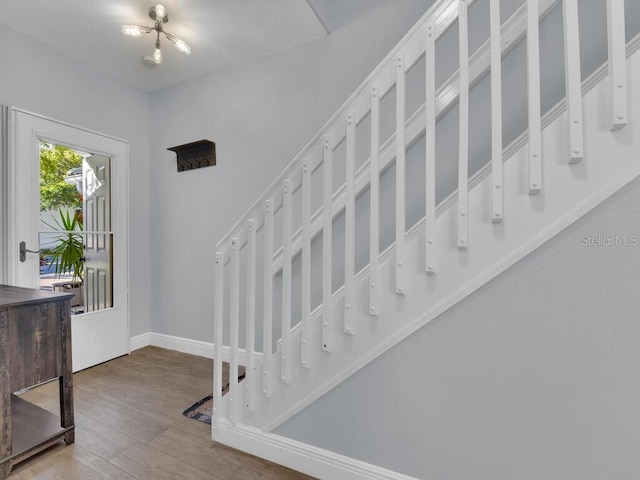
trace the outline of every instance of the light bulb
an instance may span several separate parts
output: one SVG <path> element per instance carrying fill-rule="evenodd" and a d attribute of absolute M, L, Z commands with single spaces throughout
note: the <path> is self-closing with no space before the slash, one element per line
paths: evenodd
<path fill-rule="evenodd" d="M 135 25 L 123 25 L 122 28 L 122 33 L 126 35 L 134 37 L 138 37 L 144 34 L 146 32 L 145 31 L 144 27 L 139 26 Z"/>
<path fill-rule="evenodd" d="M 163 5 L 159 4 L 158 3 L 155 7 L 156 21 L 162 21 L 166 15 L 166 9 Z"/>
<path fill-rule="evenodd" d="M 180 39 L 176 39 L 175 41 L 175 45 L 178 50 L 188 55 L 190 54 L 191 50 L 188 44 L 182 40 Z"/>
<path fill-rule="evenodd" d="M 153 53 L 153 59 L 154 63 L 159 64 L 162 62 L 162 53 L 159 47 L 156 47 Z"/>

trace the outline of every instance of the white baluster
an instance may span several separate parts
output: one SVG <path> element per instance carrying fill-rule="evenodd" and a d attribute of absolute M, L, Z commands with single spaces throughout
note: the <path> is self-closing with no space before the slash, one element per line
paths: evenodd
<path fill-rule="evenodd" d="M 529 194 L 536 194 L 540 192 L 542 187 L 542 147 L 540 93 L 540 67 L 539 44 L 539 15 L 538 0 L 527 0 L 527 59 L 528 81 L 528 113 L 529 135 Z"/>
<path fill-rule="evenodd" d="M 570 146 L 569 157 L 569 163 L 578 163 L 583 157 L 583 132 L 582 109 L 581 74 L 580 55 L 578 12 L 578 0 L 563 0 L 564 37 L 565 49 L 565 73 L 567 114 L 569 126 L 569 142 Z"/>
<path fill-rule="evenodd" d="M 396 293 L 400 295 L 405 295 L 407 287 L 405 271 L 406 255 L 405 236 L 406 232 L 405 221 L 406 167 L 405 169 L 406 155 L 405 127 L 406 93 L 406 78 L 404 60 L 404 55 L 399 55 L 396 60 L 396 174 L 396 244 L 395 248 L 396 258 Z"/>
<path fill-rule="evenodd" d="M 468 245 L 468 157 L 469 131 L 469 70 L 467 0 L 459 0 L 459 85 L 459 147 L 458 170 L 458 238 L 457 245 L 459 249 L 466 249 Z"/>
<path fill-rule="evenodd" d="M 355 154 L 356 150 L 355 137 L 356 128 L 355 115 L 354 110 L 347 113 L 346 128 L 346 187 L 345 210 L 345 286 L 344 309 L 344 333 L 354 335 L 355 329 L 353 318 L 354 314 L 355 288 L 355 169 Z"/>
<path fill-rule="evenodd" d="M 291 318 L 292 308 L 291 304 L 292 286 L 292 200 L 291 183 L 289 179 L 285 179 L 283 185 L 283 240 L 282 309 L 282 331 L 281 354 L 281 382 L 287 384 L 291 382 L 291 360 L 290 356 L 291 350 Z"/>
<path fill-rule="evenodd" d="M 240 246 L 238 245 L 237 238 L 233 238 L 231 242 L 231 252 L 230 269 L 231 273 L 230 284 L 230 344 L 229 399 L 228 403 L 230 408 L 229 418 L 234 424 L 238 422 L 238 410 L 237 406 L 239 401 L 238 382 L 238 375 L 239 333 L 240 279 L 240 265 L 239 254 Z"/>
<path fill-rule="evenodd" d="M 425 101 L 425 115 L 426 119 L 425 138 L 426 157 L 425 200 L 425 270 L 429 273 L 435 273 L 437 255 L 435 242 L 436 224 L 436 171 L 435 167 L 436 159 L 435 143 L 436 119 L 435 53 L 435 29 L 432 23 L 428 23 L 427 29 L 425 57 L 426 69 L 425 86 L 426 90 Z"/>
<path fill-rule="evenodd" d="M 332 284 L 332 224 L 333 220 L 332 203 L 332 181 L 333 145 L 330 137 L 324 138 L 323 163 L 323 281 L 323 296 L 322 325 L 321 329 L 322 335 L 322 351 L 331 352 L 331 325 L 332 321 L 331 308 Z"/>
<path fill-rule="evenodd" d="M 302 244 L 302 280 L 301 303 L 302 316 L 301 321 L 301 365 L 305 368 L 310 368 L 311 364 L 311 360 L 309 344 L 311 303 L 310 299 L 311 291 L 311 170 L 308 159 L 303 162 L 302 175 L 302 233 L 303 237 Z"/>
<path fill-rule="evenodd" d="M 608 61 L 611 96 L 610 100 L 611 130 L 618 130 L 624 127 L 627 122 L 627 93 L 626 50 L 624 0 L 607 0 L 608 36 Z"/>
<path fill-rule="evenodd" d="M 212 414 L 213 430 L 218 431 L 222 414 L 220 407 L 222 399 L 222 352 L 224 313 L 223 305 L 224 283 L 224 252 L 216 252 L 215 258 L 214 287 L 214 366 L 213 383 L 214 387 L 213 396 L 213 407 Z"/>
<path fill-rule="evenodd" d="M 379 174 L 380 130 L 380 104 L 379 85 L 375 82 L 371 88 L 371 149 L 370 172 L 370 249 L 369 272 L 369 311 L 370 315 L 378 316 L 379 314 L 379 266 Z"/>
<path fill-rule="evenodd" d="M 272 350 L 273 332 L 272 328 L 273 312 L 273 239 L 274 235 L 272 201 L 266 199 L 264 209 L 264 300 L 263 359 L 262 385 L 263 395 L 270 399 L 272 395 L 272 380 L 273 376 L 272 367 Z"/>
<path fill-rule="evenodd" d="M 247 359 L 245 385 L 245 402 L 246 408 L 250 411 L 255 411 L 255 391 L 256 387 L 255 368 L 255 327 L 256 305 L 256 242 L 255 219 L 249 219 L 247 227 L 247 271 L 246 324 L 246 345 Z"/>
<path fill-rule="evenodd" d="M 491 112 L 492 132 L 492 220 L 496 224 L 502 221 L 504 216 L 503 197 L 503 160 L 502 115 L 501 48 L 500 0 L 490 0 L 490 36 L 491 58 L 491 100 L 492 108 Z"/>

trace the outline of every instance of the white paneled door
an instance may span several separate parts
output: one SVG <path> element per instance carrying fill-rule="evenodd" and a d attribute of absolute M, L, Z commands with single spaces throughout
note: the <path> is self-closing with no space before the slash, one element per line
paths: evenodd
<path fill-rule="evenodd" d="M 6 150 L 6 161 L 2 183 L 7 192 L 2 209 L 7 235 L 3 240 L 6 244 L 2 277 L 5 283 L 32 288 L 40 288 L 40 255 L 28 251 L 39 251 L 42 231 L 49 229 L 40 222 L 40 143 L 65 146 L 84 154 L 82 178 L 83 218 L 84 228 L 81 233 L 74 233 L 83 241 L 84 257 L 84 272 L 81 303 L 72 319 L 73 369 L 77 371 L 128 353 L 129 345 L 128 264 L 128 144 L 124 141 L 14 108 L 4 107 Z"/>

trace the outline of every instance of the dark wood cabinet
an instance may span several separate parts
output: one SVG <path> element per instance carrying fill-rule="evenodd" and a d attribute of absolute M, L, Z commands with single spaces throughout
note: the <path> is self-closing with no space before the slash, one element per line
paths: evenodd
<path fill-rule="evenodd" d="M 64 293 L 53 293 L 30 289 L 0 285 L 0 480 L 4 480 L 9 474 L 13 465 L 58 442 L 62 439 L 68 444 L 74 443 L 73 383 L 72 377 L 70 301 L 73 295 Z M 60 396 L 60 416 L 55 415 L 18 397 L 13 393 L 56 378 L 59 380 Z"/>

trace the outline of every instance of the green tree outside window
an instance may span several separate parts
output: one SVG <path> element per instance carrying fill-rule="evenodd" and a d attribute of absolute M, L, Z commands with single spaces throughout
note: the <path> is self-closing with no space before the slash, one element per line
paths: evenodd
<path fill-rule="evenodd" d="M 40 211 L 54 210 L 67 207 L 75 209 L 82 209 L 82 202 L 81 197 L 75 186 L 65 183 L 64 178 L 68 171 L 74 168 L 81 168 L 83 157 L 69 148 L 61 146 L 42 143 L 40 145 Z"/>

